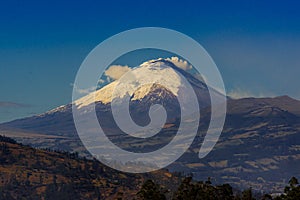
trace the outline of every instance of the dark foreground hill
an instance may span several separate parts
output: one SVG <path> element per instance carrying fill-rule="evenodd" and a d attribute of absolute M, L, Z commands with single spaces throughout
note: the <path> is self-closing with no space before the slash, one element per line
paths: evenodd
<path fill-rule="evenodd" d="M 164 170 L 159 171 L 142 175 L 138 174 L 127 174 L 109 168 L 94 160 L 88 160 L 84 158 L 79 158 L 76 153 L 70 153 L 54 152 L 46 150 L 35 149 L 31 147 L 22 145 L 9 138 L 0 136 L 0 199 L 56 199 L 54 200 L 66 199 L 133 199 L 145 181 L 149 179 L 153 179 L 158 183 L 165 186 L 169 190 L 173 190 L 179 183 L 179 178 Z"/>
<path fill-rule="evenodd" d="M 295 177 L 291 178 L 287 187 L 279 194 L 274 195 L 253 193 L 251 189 L 247 189 L 242 192 L 234 190 L 230 184 L 214 185 L 209 177 L 206 182 L 200 181 L 195 181 L 190 177 L 183 177 L 178 173 L 170 173 L 165 170 L 160 170 L 155 172 L 144 174 L 129 174 L 120 172 L 107 167 L 95 160 L 88 160 L 84 158 L 79 158 L 77 153 L 57 152 L 37 149 L 19 144 L 14 140 L 6 137 L 0 136 L 0 200 L 33 199 L 57 200 L 80 199 L 113 199 L 124 200 L 128 199 L 143 200 L 165 200 L 169 199 L 176 200 L 253 200 L 257 199 L 296 200 L 300 199 L 300 185 Z"/>

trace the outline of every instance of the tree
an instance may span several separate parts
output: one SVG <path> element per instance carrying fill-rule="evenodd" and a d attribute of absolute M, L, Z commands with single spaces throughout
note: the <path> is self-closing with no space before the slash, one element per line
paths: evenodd
<path fill-rule="evenodd" d="M 283 198 L 285 200 L 299 200 L 300 198 L 300 188 L 298 180 L 294 177 L 292 177 L 289 182 L 289 186 L 285 187 L 285 188 L 284 192 L 287 194 L 283 196 Z"/>
<path fill-rule="evenodd" d="M 272 200 L 273 199 L 271 195 L 269 194 L 265 194 L 262 199 L 263 200 Z"/>
<path fill-rule="evenodd" d="M 182 182 L 175 194 L 173 198 L 173 200 L 191 200 L 189 199 L 198 200 L 233 200 L 234 198 L 232 188 L 229 184 L 225 184 L 217 186 L 213 186 L 210 180 L 209 180 L 204 183 L 200 181 L 201 182 L 193 182 L 191 177 L 186 177 Z"/>
<path fill-rule="evenodd" d="M 1 145 L 0 150 L 1 150 L 3 155 L 10 155 L 11 152 L 8 147 L 6 143 L 5 143 Z"/>
<path fill-rule="evenodd" d="M 154 200 L 152 199 L 159 200 L 166 200 L 166 196 L 162 193 L 160 186 L 156 184 L 151 180 L 147 180 L 143 185 L 141 189 L 137 194 L 137 195 L 140 199 L 147 200 Z"/>
<path fill-rule="evenodd" d="M 208 177 L 207 181 L 205 183 L 209 185 L 211 185 L 212 184 L 211 179 L 211 177 Z"/>
<path fill-rule="evenodd" d="M 253 188 L 249 188 L 249 189 L 243 191 L 242 194 L 242 200 L 255 200 L 255 198 L 253 198 L 252 189 Z"/>
<path fill-rule="evenodd" d="M 228 184 L 224 184 L 220 186 L 218 186 L 216 187 L 218 194 L 218 198 L 219 198 L 223 200 L 230 200 L 234 198 L 233 193 L 232 187 Z"/>
<path fill-rule="evenodd" d="M 292 177 L 289 181 L 290 187 L 293 188 L 299 184 L 298 180 L 294 177 Z"/>

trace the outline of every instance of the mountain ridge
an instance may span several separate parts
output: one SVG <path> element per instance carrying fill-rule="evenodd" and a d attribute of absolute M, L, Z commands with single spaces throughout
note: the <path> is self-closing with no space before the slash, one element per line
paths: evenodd
<path fill-rule="evenodd" d="M 210 119 L 210 107 L 209 94 L 202 82 L 186 72 L 182 72 L 190 82 L 197 95 L 200 106 L 201 119 L 198 134 L 190 148 L 179 160 L 167 168 L 175 171 L 184 171 L 192 173 L 201 180 L 206 179 L 208 174 L 220 182 L 228 182 L 237 187 L 246 187 L 250 184 L 255 190 L 269 190 L 280 191 L 285 184 L 284 177 L 288 177 L 300 175 L 292 163 L 300 163 L 300 150 L 298 146 L 300 127 L 300 101 L 287 96 L 264 98 L 250 98 L 234 99 L 228 98 L 227 105 L 227 118 L 220 139 L 211 153 L 201 161 L 197 156 L 198 152 L 206 132 Z M 148 142 L 130 138 L 119 130 L 114 121 L 111 112 L 110 103 L 96 102 L 95 104 L 99 122 L 109 139 L 114 143 L 129 151 L 139 152 L 144 151 L 149 152 L 170 142 L 177 130 L 180 121 L 176 96 L 166 87 L 153 83 L 143 87 L 146 91 L 138 92 L 141 88 L 131 94 L 130 104 L 132 119 L 139 124 L 146 125 L 149 121 L 149 107 L 156 103 L 164 105 L 169 114 L 167 122 L 162 130 Z M 74 125 L 72 113 L 72 104 L 67 104 L 40 115 L 12 121 L 0 125 L 0 130 L 4 130 L 8 137 L 10 132 L 25 131 L 30 132 L 33 136 L 30 138 L 24 139 L 22 134 L 15 138 L 20 141 L 37 147 L 59 149 L 72 152 L 76 151 L 88 155 L 78 136 Z M 88 104 L 80 109 L 88 112 L 92 105 Z M 260 180 L 268 182 L 263 188 Z M 184 70 L 178 68 L 179 73 Z M 290 169 L 285 172 L 285 168 Z M 34 137 L 34 133 L 38 134 Z"/>

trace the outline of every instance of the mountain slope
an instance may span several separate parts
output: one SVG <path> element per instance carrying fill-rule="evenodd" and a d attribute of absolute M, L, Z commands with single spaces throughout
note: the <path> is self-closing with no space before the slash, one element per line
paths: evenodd
<path fill-rule="evenodd" d="M 175 163 L 169 166 L 169 170 L 182 171 L 193 173 L 196 178 L 203 180 L 208 176 L 213 177 L 215 181 L 220 183 L 224 182 L 229 183 L 238 188 L 246 188 L 251 186 L 254 190 L 270 191 L 274 192 L 279 191 L 286 185 L 289 177 L 296 176 L 300 176 L 299 170 L 300 162 L 300 150 L 299 146 L 300 136 L 299 132 L 300 128 L 300 121 L 298 111 L 294 109 L 300 102 L 287 97 L 277 97 L 275 98 L 260 98 L 262 99 L 249 98 L 237 100 L 229 100 L 227 116 L 224 129 L 218 142 L 214 149 L 206 158 L 199 160 L 197 156 L 199 149 L 209 121 L 210 113 L 209 108 L 201 110 L 202 118 L 200 124 L 200 132 L 189 151 L 180 159 Z M 118 136 L 118 130 L 109 127 L 105 130 L 111 134 L 110 139 L 121 146 L 125 149 L 136 151 L 141 151 L 141 144 L 143 151 L 150 151 L 161 147 L 170 141 L 177 129 L 177 122 L 166 124 L 165 128 L 161 135 L 150 141 L 151 145 L 142 143 L 126 136 L 122 137 Z M 77 150 L 83 150 L 79 140 L 61 138 L 47 139 L 41 137 L 25 140 L 30 144 L 46 147 L 61 148 L 72 151 Z M 62 119 L 58 113 L 50 115 L 55 120 Z M 44 121 L 50 123 L 49 116 L 47 116 Z"/>
<path fill-rule="evenodd" d="M 285 96 L 273 98 L 249 98 L 237 100 L 229 100 L 227 116 L 224 128 L 220 138 L 214 149 L 206 158 L 198 161 L 194 154 L 199 151 L 201 140 L 196 140 L 188 152 L 171 167 L 174 169 L 185 169 L 189 168 L 196 178 L 202 179 L 208 175 L 214 178 L 218 182 L 227 182 L 239 188 L 246 188 L 251 187 L 256 190 L 263 191 L 280 191 L 287 183 L 288 176 L 299 176 L 300 156 L 300 150 L 299 146 L 300 136 L 300 118 L 297 109 L 294 111 L 295 106 L 299 105 L 300 102 Z M 209 117 L 205 117 L 202 123 L 204 124 L 209 121 Z M 201 129 L 201 133 L 205 131 L 205 129 Z"/>
<path fill-rule="evenodd" d="M 115 199 L 119 198 L 126 199 L 133 199 L 143 183 L 148 179 L 152 179 L 172 190 L 179 184 L 180 179 L 165 170 L 161 170 L 156 172 L 141 175 L 135 174 L 128 174 L 117 171 L 107 167 L 95 160 L 87 160 L 83 158 L 79 158 L 77 154 L 57 152 L 35 149 L 28 146 L 24 146 L 17 143 L 12 139 L 0 136 L 0 198 L 9 199 L 102 199 Z"/>
<path fill-rule="evenodd" d="M 191 172 L 196 177 L 203 180 L 210 176 L 220 182 L 228 182 L 237 187 L 247 188 L 251 186 L 257 190 L 268 190 L 281 191 L 286 184 L 287 178 L 294 176 L 299 176 L 300 152 L 299 144 L 300 138 L 300 102 L 287 96 L 268 98 L 261 98 L 229 99 L 226 120 L 220 139 L 212 152 L 205 158 L 200 161 L 197 155 L 210 120 L 210 102 L 207 88 L 203 83 L 186 72 L 169 63 L 165 63 L 169 70 L 175 69 L 185 76 L 192 85 L 200 103 L 201 111 L 201 117 L 199 133 L 188 152 L 168 168 L 177 171 Z M 106 87 L 97 91 L 93 95 L 84 97 L 76 102 L 77 107 L 88 112 L 92 101 L 96 101 L 96 108 L 99 121 L 105 132 L 111 141 L 126 150 L 137 152 L 149 152 L 162 147 L 170 142 L 176 133 L 179 125 L 177 93 L 176 86 L 170 89 L 157 83 L 145 85 L 130 93 L 130 105 L 132 118 L 140 125 L 146 125 L 149 121 L 148 111 L 150 106 L 157 103 L 165 105 L 168 115 L 168 120 L 161 132 L 148 140 L 133 138 L 125 134 L 119 129 L 114 121 L 111 113 L 110 102 L 103 99 L 110 100 L 109 91 Z M 39 147 L 45 147 L 55 149 L 61 149 L 69 151 L 76 151 L 87 154 L 76 133 L 72 116 L 72 103 L 40 115 L 14 121 L 0 125 L 0 130 L 7 135 L 13 131 L 27 131 L 40 134 L 33 138 L 18 137 L 17 140 Z M 149 69 L 166 70 L 161 65 L 163 61 L 157 61 L 146 65 Z M 112 82 L 108 87 L 114 87 L 117 82 Z M 53 136 L 53 138 L 47 138 L 43 135 Z"/>

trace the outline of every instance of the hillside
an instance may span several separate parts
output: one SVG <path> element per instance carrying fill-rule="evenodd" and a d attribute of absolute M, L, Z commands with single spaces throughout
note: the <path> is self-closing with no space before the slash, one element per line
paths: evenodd
<path fill-rule="evenodd" d="M 226 120 L 224 128 L 220 138 L 213 150 L 208 156 L 201 160 L 197 160 L 196 154 L 199 150 L 201 143 L 201 137 L 197 138 L 188 152 L 172 166 L 172 169 L 185 169 L 201 180 L 208 176 L 214 177 L 215 182 L 220 182 L 229 183 L 238 188 L 246 188 L 251 187 L 257 191 L 279 192 L 284 188 L 288 181 L 288 177 L 296 176 L 300 176 L 299 166 L 300 164 L 300 150 L 299 146 L 300 136 L 300 132 L 299 101 L 286 96 L 271 98 L 248 98 L 236 100 L 229 100 Z M 200 135 L 205 133 L 205 125 L 209 120 L 209 110 L 203 112 L 203 120 L 200 127 Z"/>
<path fill-rule="evenodd" d="M 246 188 L 250 186 L 257 191 L 267 191 L 276 192 L 281 191 L 287 183 L 289 177 L 294 176 L 300 176 L 298 168 L 300 160 L 299 138 L 300 122 L 299 112 L 300 102 L 287 96 L 270 98 L 248 98 L 228 101 L 227 115 L 224 129 L 218 142 L 214 149 L 205 159 L 199 160 L 197 155 L 210 118 L 210 108 L 201 109 L 201 117 L 199 134 L 195 139 L 189 151 L 176 162 L 167 168 L 173 171 L 183 171 L 187 173 L 193 173 L 197 179 L 202 180 L 210 176 L 219 183 L 229 183 L 238 188 Z M 44 115 L 15 121 L 2 125 L 1 130 L 3 134 L 16 138 L 18 141 L 38 147 L 80 152 L 84 155 L 88 155 L 75 132 L 71 112 L 58 112 L 50 113 Z M 142 150 L 149 151 L 154 148 L 160 148 L 171 140 L 177 129 L 177 123 L 166 124 L 164 130 L 156 137 L 152 137 L 152 143 L 137 140 L 126 136 L 118 135 L 118 129 L 113 128 L 110 123 L 102 123 L 108 126 L 106 130 L 112 141 L 126 149 L 140 151 L 142 146 Z"/>
<path fill-rule="evenodd" d="M 135 197 L 142 184 L 148 179 L 152 179 L 165 186 L 170 189 L 176 187 L 179 183 L 179 179 L 168 172 L 164 170 L 142 175 L 138 174 L 127 174 L 109 168 L 94 160 L 88 160 L 84 158 L 79 158 L 76 153 L 66 153 L 37 149 L 19 144 L 9 138 L 0 136 L 0 199 L 92 199 L 131 199 Z"/>

